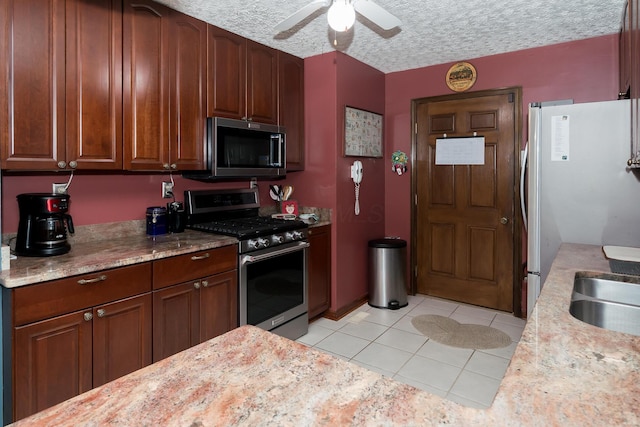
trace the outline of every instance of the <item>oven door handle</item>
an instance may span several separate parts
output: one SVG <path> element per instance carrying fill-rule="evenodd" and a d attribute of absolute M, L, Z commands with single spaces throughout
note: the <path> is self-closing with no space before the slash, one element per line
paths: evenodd
<path fill-rule="evenodd" d="M 304 248 L 307 248 L 311 245 L 307 242 L 298 242 L 296 246 L 288 247 L 284 249 L 271 252 L 259 255 L 245 255 L 241 257 L 241 264 L 244 265 L 248 263 L 252 263 L 279 256 L 298 251 Z"/>

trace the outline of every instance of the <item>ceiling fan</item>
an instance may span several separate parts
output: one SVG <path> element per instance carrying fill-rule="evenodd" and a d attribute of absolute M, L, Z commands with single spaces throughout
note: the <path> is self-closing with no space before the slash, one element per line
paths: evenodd
<path fill-rule="evenodd" d="M 322 8 L 330 7 L 327 12 L 329 25 L 336 31 L 346 31 L 352 26 L 355 21 L 355 14 L 356 12 L 364 17 L 384 30 L 388 30 L 401 25 L 401 21 L 396 17 L 371 0 L 314 0 L 291 15 L 276 25 L 275 30 L 279 33 L 290 29 L 303 20 Z"/>

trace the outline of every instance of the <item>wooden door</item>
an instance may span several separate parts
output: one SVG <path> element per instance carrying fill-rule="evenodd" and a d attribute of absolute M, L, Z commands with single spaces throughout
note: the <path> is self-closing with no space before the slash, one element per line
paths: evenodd
<path fill-rule="evenodd" d="M 84 316 L 92 312 L 79 311 L 73 313 L 15 328 L 15 337 L 13 353 L 14 370 L 13 379 L 13 408 L 14 420 L 18 420 L 54 405 L 91 389 L 92 385 L 92 325 L 90 317 L 87 321 Z"/>
<path fill-rule="evenodd" d="M 247 39 L 247 119 L 258 122 L 276 124 L 278 120 L 277 101 L 278 94 L 277 89 L 278 80 L 277 57 L 277 50 Z"/>
<path fill-rule="evenodd" d="M 0 4 L 0 132 L 1 169 L 31 169 L 58 170 L 58 162 L 65 160 L 65 2 L 61 0 L 42 1 L 30 0 L 3 0 Z"/>
<path fill-rule="evenodd" d="M 517 190 L 515 178 L 517 166 L 515 149 L 518 140 L 520 93 L 517 89 L 486 93 L 466 94 L 460 97 L 446 97 L 416 101 L 416 157 L 415 186 L 417 199 L 416 212 L 416 248 L 417 292 L 511 312 L 514 307 L 514 286 L 517 277 L 514 259 L 514 222 L 516 218 L 515 206 Z M 473 136 L 475 132 L 484 139 L 484 165 L 439 165 L 435 163 L 436 151 L 436 140 L 446 134 L 448 138 Z M 439 143 L 447 144 L 446 138 Z"/>
<path fill-rule="evenodd" d="M 200 281 L 181 284 L 153 292 L 153 362 L 158 361 L 195 345 L 199 342 L 199 322 L 200 316 L 198 287 L 200 287 Z"/>
<path fill-rule="evenodd" d="M 197 170 L 205 168 L 205 131 L 206 109 L 206 63 L 207 23 L 175 11 L 171 11 L 171 18 L 170 57 L 171 71 L 170 105 L 171 113 L 169 134 L 170 156 L 170 164 L 171 170 Z"/>
<path fill-rule="evenodd" d="M 169 9 L 151 0 L 125 0 L 123 20 L 123 115 L 124 137 L 124 168 L 128 170 L 169 170 L 169 86 L 170 82 L 169 51 Z"/>
<path fill-rule="evenodd" d="M 246 118 L 246 39 L 237 35 L 213 26 L 209 25 L 207 29 L 207 113 L 209 117 L 218 116 L 239 119 Z"/>
<path fill-rule="evenodd" d="M 304 60 L 295 56 L 282 52 L 278 52 L 279 97 L 278 102 L 279 125 L 286 128 L 286 161 L 287 171 L 295 171 L 304 170 L 305 162 L 304 113 Z"/>
<path fill-rule="evenodd" d="M 232 330 L 238 326 L 238 310 L 237 312 L 238 301 L 237 270 L 233 270 L 225 273 L 207 277 L 201 281 L 200 296 L 200 342 L 203 342 Z"/>
<path fill-rule="evenodd" d="M 151 293 L 129 298 L 93 308 L 93 387 L 99 386 L 148 365 L 152 364 L 152 305 Z"/>
<path fill-rule="evenodd" d="M 68 168 L 77 169 L 122 170 L 122 0 L 68 0 L 66 20 L 66 119 L 66 160 Z"/>
<path fill-rule="evenodd" d="M 328 224 L 327 226 L 309 228 L 309 240 L 310 246 L 308 252 L 308 313 L 310 319 L 320 315 L 329 308 L 331 299 L 331 228 Z"/>

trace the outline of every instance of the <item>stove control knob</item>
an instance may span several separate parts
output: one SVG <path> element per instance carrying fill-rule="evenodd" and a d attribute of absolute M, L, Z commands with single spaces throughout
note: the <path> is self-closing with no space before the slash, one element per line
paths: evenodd
<path fill-rule="evenodd" d="M 272 238 L 273 243 L 278 244 L 279 244 L 283 243 L 284 239 L 285 238 L 281 235 L 273 235 Z"/>
<path fill-rule="evenodd" d="M 248 242 L 248 247 L 251 249 L 258 249 L 260 246 L 260 242 L 252 239 L 251 238 Z"/>
<path fill-rule="evenodd" d="M 259 247 L 266 247 L 270 246 L 271 242 L 268 239 L 264 238 L 260 238 L 259 237 L 258 242 Z"/>
<path fill-rule="evenodd" d="M 286 238 L 288 241 L 292 241 L 299 240 L 303 238 L 303 234 L 301 232 L 297 231 L 292 231 L 294 232 L 287 232 L 286 234 Z"/>

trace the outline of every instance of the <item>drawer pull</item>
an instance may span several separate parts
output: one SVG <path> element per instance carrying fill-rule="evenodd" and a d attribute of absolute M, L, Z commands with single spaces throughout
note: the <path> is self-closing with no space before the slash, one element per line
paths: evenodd
<path fill-rule="evenodd" d="M 77 283 L 81 285 L 90 284 L 102 281 L 104 281 L 108 278 L 107 277 L 106 275 L 101 275 L 97 277 L 90 279 L 79 279 Z"/>
<path fill-rule="evenodd" d="M 104 317 L 106 313 L 104 309 L 98 309 L 97 312 L 98 317 L 100 318 Z"/>
<path fill-rule="evenodd" d="M 200 289 L 200 282 L 194 282 L 194 288 L 196 289 Z"/>
<path fill-rule="evenodd" d="M 207 280 L 203 280 L 202 283 L 202 284 L 205 288 L 209 286 L 209 284 Z"/>
<path fill-rule="evenodd" d="M 208 253 L 206 253 L 200 256 L 197 256 L 195 255 L 190 258 L 194 261 L 201 260 L 209 258 L 210 254 Z"/>
<path fill-rule="evenodd" d="M 90 312 L 86 312 L 85 314 L 84 312 L 84 319 L 85 321 L 89 321 L 92 320 L 93 316 L 94 315 Z"/>

